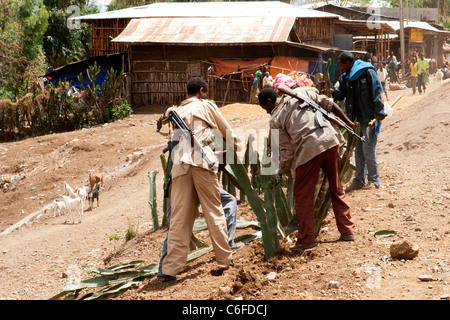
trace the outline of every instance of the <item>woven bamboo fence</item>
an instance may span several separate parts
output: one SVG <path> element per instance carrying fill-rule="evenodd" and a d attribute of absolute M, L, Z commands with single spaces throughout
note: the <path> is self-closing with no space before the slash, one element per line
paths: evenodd
<path fill-rule="evenodd" d="M 233 73 L 225 75 L 221 77 L 209 74 L 207 70 L 212 64 L 205 61 L 179 61 L 147 60 L 143 57 L 139 56 L 131 62 L 131 72 L 129 73 L 131 86 L 130 90 L 133 106 L 151 105 L 168 106 L 179 105 L 186 97 L 186 86 L 188 81 L 195 76 L 201 76 L 208 83 L 209 91 L 209 97 L 216 102 L 219 107 L 227 104 L 239 102 L 249 103 L 250 99 L 250 79 L 246 77 L 241 78 L 241 73 Z"/>
<path fill-rule="evenodd" d="M 84 94 L 80 96 L 75 95 L 69 82 L 62 82 L 57 86 L 47 85 L 43 93 L 35 89 L 14 103 L 9 100 L 0 100 L 0 141 L 4 142 L 23 139 L 32 136 L 38 136 L 54 132 L 70 131 L 80 129 L 87 125 L 105 123 L 123 117 L 120 109 L 124 104 L 125 92 L 123 82 L 123 74 L 111 69 L 108 73 L 108 80 L 101 85 L 94 82 L 100 70 L 95 64 L 88 69 L 90 82 L 84 90 Z M 123 109 L 127 112 L 133 111 Z"/>

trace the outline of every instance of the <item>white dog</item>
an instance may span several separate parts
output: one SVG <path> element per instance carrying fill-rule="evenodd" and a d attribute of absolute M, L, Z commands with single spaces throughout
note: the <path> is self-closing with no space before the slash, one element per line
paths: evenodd
<path fill-rule="evenodd" d="M 87 192 L 88 186 L 83 186 L 78 189 L 76 193 L 81 199 L 82 203 L 82 211 L 85 208 L 88 195 L 88 190 Z"/>
<path fill-rule="evenodd" d="M 66 182 L 64 182 L 64 190 L 63 194 L 66 195 L 67 193 L 70 197 L 74 198 L 77 197 L 75 193 L 74 192 L 73 188 Z"/>
<path fill-rule="evenodd" d="M 54 212 L 54 217 L 56 217 L 56 214 L 61 215 L 66 209 L 66 205 L 63 201 L 59 200 L 54 200 L 53 206 Z"/>
<path fill-rule="evenodd" d="M 67 208 L 66 221 L 64 222 L 67 222 L 69 214 L 70 216 L 71 214 L 73 219 L 73 214 L 72 210 L 78 211 L 79 217 L 79 222 L 81 222 L 81 218 L 83 213 L 82 209 L 81 198 L 77 197 L 75 198 L 71 198 L 65 195 L 62 195 L 62 200 L 65 204 Z"/>

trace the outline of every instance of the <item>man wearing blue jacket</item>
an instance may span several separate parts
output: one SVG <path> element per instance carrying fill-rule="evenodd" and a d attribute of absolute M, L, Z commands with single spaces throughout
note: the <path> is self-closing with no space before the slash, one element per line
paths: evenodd
<path fill-rule="evenodd" d="M 351 184 L 347 187 L 346 192 L 364 188 L 366 189 L 379 188 L 380 183 L 376 152 L 377 137 L 381 124 L 386 115 L 383 102 L 381 96 L 383 89 L 382 85 L 377 75 L 376 70 L 371 63 L 360 60 L 356 60 L 352 53 L 348 52 L 342 52 L 338 58 L 338 64 L 340 69 L 344 72 L 339 81 L 339 88 L 333 91 L 335 100 L 345 100 L 345 111 L 347 115 L 352 121 L 356 121 L 360 123 L 361 131 L 362 135 L 366 138 L 366 142 L 359 141 L 355 149 L 355 166 L 356 164 L 355 176 Z M 369 122 L 376 119 L 375 125 L 369 126 Z"/>

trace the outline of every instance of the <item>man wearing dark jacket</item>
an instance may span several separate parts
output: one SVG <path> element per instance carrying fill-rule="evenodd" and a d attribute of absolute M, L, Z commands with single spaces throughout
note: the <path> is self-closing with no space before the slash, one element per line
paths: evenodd
<path fill-rule="evenodd" d="M 352 53 L 348 52 L 343 52 L 338 58 L 338 63 L 339 67 L 344 73 L 339 80 L 339 88 L 334 91 L 334 96 L 335 100 L 345 100 L 346 110 L 346 114 L 352 121 L 356 121 L 360 123 L 361 131 L 367 142 L 359 141 L 355 149 L 355 163 L 356 165 L 355 176 L 351 184 L 347 187 L 346 192 L 363 188 L 379 188 L 380 182 L 376 154 L 377 135 L 381 126 L 381 122 L 385 117 L 384 105 L 381 96 L 383 90 L 382 85 L 377 75 L 376 70 L 371 63 L 355 59 Z M 369 126 L 369 122 L 375 119 L 377 120 L 374 125 Z"/>

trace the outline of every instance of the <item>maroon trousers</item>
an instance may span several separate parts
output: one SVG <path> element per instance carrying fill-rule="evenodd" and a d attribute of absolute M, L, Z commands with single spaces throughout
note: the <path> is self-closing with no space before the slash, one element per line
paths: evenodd
<path fill-rule="evenodd" d="M 308 162 L 300 166 L 296 169 L 296 173 L 294 190 L 296 214 L 298 222 L 298 230 L 297 243 L 308 245 L 316 242 L 315 237 L 315 221 L 314 198 L 315 188 L 317 183 L 320 170 L 322 168 L 328 180 L 332 205 L 338 230 L 342 234 L 348 234 L 354 232 L 355 225 L 351 218 L 349 205 L 343 188 L 339 178 L 340 166 L 339 147 L 336 146 L 320 154 Z"/>

